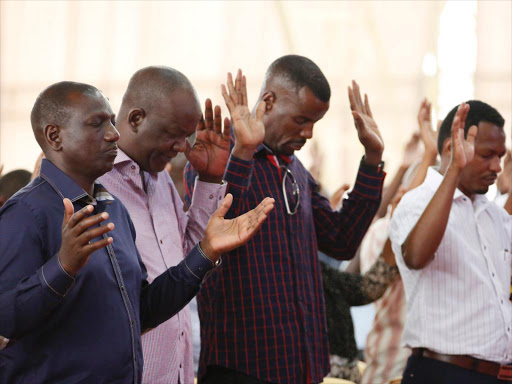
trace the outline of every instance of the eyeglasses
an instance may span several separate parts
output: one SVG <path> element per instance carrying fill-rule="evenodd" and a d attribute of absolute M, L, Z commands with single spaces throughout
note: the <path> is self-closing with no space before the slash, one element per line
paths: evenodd
<path fill-rule="evenodd" d="M 290 169 L 283 165 L 279 166 L 284 172 L 282 183 L 282 187 L 284 198 L 286 208 L 288 215 L 294 215 L 297 213 L 300 202 L 300 191 L 299 186 L 293 174 Z M 286 181 L 288 178 L 291 180 L 292 195 L 296 202 L 292 212 L 291 208 L 290 210 L 290 205 L 286 189 Z"/>

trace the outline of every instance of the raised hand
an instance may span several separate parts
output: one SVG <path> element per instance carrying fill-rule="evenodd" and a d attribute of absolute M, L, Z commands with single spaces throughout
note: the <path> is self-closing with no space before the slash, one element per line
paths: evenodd
<path fill-rule="evenodd" d="M 97 224 L 102 222 L 110 216 L 105 212 L 91 216 L 88 215 L 93 212 L 93 206 L 88 205 L 74 214 L 74 208 L 70 200 L 66 198 L 63 200 L 65 211 L 62 226 L 62 238 L 61 247 L 58 254 L 58 257 L 62 266 L 67 273 L 73 276 L 83 267 L 85 266 L 91 253 L 108 245 L 113 241 L 112 237 L 102 238 L 94 242 L 92 240 L 114 229 L 114 224 L 110 223 L 95 228 L 89 229 Z"/>
<path fill-rule="evenodd" d="M 477 132 L 477 126 L 474 125 L 469 128 L 466 140 L 464 137 L 464 131 L 465 123 L 470 106 L 464 102 L 460 104 L 453 121 L 451 132 L 451 161 L 450 166 L 455 168 L 460 171 L 470 163 L 474 156 L 474 144 Z"/>
<path fill-rule="evenodd" d="M 433 129 L 431 117 L 431 103 L 425 98 L 422 102 L 419 109 L 417 118 L 420 130 L 421 140 L 423 141 L 425 148 L 425 152 L 433 156 L 437 156 L 437 135 Z"/>
<path fill-rule="evenodd" d="M 201 242 L 201 247 L 206 255 L 213 261 L 217 261 L 221 254 L 228 252 L 244 244 L 252 238 L 259 229 L 269 213 L 274 207 L 274 199 L 267 197 L 255 208 L 242 215 L 230 220 L 224 218 L 232 204 L 233 198 L 232 194 L 227 194 L 217 211 L 212 215 L 205 230 L 204 238 Z"/>
<path fill-rule="evenodd" d="M 360 142 L 365 147 L 365 160 L 368 165 L 378 165 L 381 161 L 384 148 L 384 143 L 376 122 L 374 121 L 368 100 L 368 97 L 365 93 L 364 104 L 362 100 L 358 84 L 354 81 L 352 81 L 352 87 L 348 86 L 348 94 L 352 113 Z"/>
<path fill-rule="evenodd" d="M 233 150 L 233 154 L 237 157 L 246 160 L 252 159 L 254 152 L 258 146 L 263 142 L 265 134 L 265 128 L 263 122 L 263 118 L 265 110 L 265 103 L 262 101 L 259 102 L 253 114 L 250 113 L 248 106 L 246 83 L 246 77 L 242 75 L 242 72 L 239 68 L 234 85 L 231 73 L 227 74 L 227 87 L 221 84 L 222 94 L 231 116 L 232 123 L 234 127 L 235 143 Z"/>
<path fill-rule="evenodd" d="M 508 149 L 505 158 L 504 157 L 503 170 L 497 180 L 497 187 L 501 194 L 512 193 L 512 153 L 510 149 Z"/>
<path fill-rule="evenodd" d="M 222 121 L 221 108 L 217 105 L 213 111 L 211 99 L 207 99 L 205 103 L 205 116 L 198 124 L 196 130 L 196 140 L 191 148 L 187 143 L 187 148 L 185 154 L 192 166 L 197 170 L 200 180 L 215 183 L 221 182 L 229 156 L 230 144 L 230 122 L 228 118 L 224 118 L 224 126 L 222 130 Z"/>

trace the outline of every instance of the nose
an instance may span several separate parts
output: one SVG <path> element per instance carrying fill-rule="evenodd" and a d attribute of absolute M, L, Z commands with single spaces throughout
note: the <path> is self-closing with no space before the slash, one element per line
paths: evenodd
<path fill-rule="evenodd" d="M 313 136 L 313 124 L 306 124 L 301 131 L 301 137 L 305 138 L 306 139 L 311 139 Z"/>
<path fill-rule="evenodd" d="M 114 142 L 118 141 L 120 137 L 120 133 L 119 132 L 112 123 L 111 123 L 106 133 L 105 134 L 105 141 L 110 142 Z"/>
<path fill-rule="evenodd" d="M 496 173 L 500 173 L 502 169 L 501 166 L 501 161 L 500 157 L 496 156 L 491 160 L 490 167 L 491 171 L 495 172 Z"/>
<path fill-rule="evenodd" d="M 173 150 L 177 152 L 185 152 L 186 148 L 186 143 L 187 139 L 185 138 L 180 138 L 176 140 L 172 147 Z"/>

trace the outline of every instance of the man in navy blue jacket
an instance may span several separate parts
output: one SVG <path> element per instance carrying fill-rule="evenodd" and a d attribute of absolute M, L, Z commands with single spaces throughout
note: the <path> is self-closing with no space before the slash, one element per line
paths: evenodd
<path fill-rule="evenodd" d="M 117 152 L 118 132 L 115 128 L 115 117 L 107 99 L 94 87 L 82 83 L 62 82 L 48 87 L 39 96 L 32 111 L 31 120 L 35 136 L 47 159 L 42 162 L 40 176 L 10 199 L 0 211 L 0 341 L 0 383 L 140 383 L 142 369 L 141 333 L 168 319 L 181 309 L 197 292 L 206 274 L 219 263 L 220 254 L 244 243 L 254 234 L 273 207 L 273 200 L 268 198 L 252 211 L 233 220 L 223 220 L 233 197 L 228 195 L 219 209 L 211 218 L 203 239 L 180 264 L 166 271 L 149 285 L 146 279 L 146 271 L 135 245 L 135 230 L 125 207 L 94 180 L 112 168 Z"/>

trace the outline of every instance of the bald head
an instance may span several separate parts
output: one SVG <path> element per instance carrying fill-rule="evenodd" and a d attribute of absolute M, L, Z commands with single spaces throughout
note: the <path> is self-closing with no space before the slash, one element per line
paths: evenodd
<path fill-rule="evenodd" d="M 52 85 L 43 90 L 37 98 L 31 112 L 31 124 L 36 140 L 44 152 L 46 147 L 46 142 L 44 138 L 44 128 L 49 125 L 64 126 L 68 123 L 72 113 L 72 108 L 73 102 L 77 100 L 83 95 L 96 95 L 100 93 L 98 89 L 90 85 L 82 83 L 67 81 L 63 81 Z"/>
<path fill-rule="evenodd" d="M 121 109 L 119 116 L 123 115 L 123 110 L 128 111 L 133 108 L 142 108 L 148 113 L 158 107 L 159 103 L 175 91 L 179 89 L 188 89 L 193 90 L 193 86 L 185 75 L 178 71 L 172 68 L 163 66 L 150 66 L 138 70 L 131 78 L 123 98 Z"/>
<path fill-rule="evenodd" d="M 323 102 L 329 102 L 331 94 L 329 83 L 320 69 L 313 61 L 305 57 L 297 55 L 286 55 L 275 60 L 269 67 L 266 73 L 261 93 L 262 94 L 267 91 L 271 91 L 274 86 L 284 86 L 285 88 L 297 91 L 305 87 L 309 88 L 317 99 Z"/>

